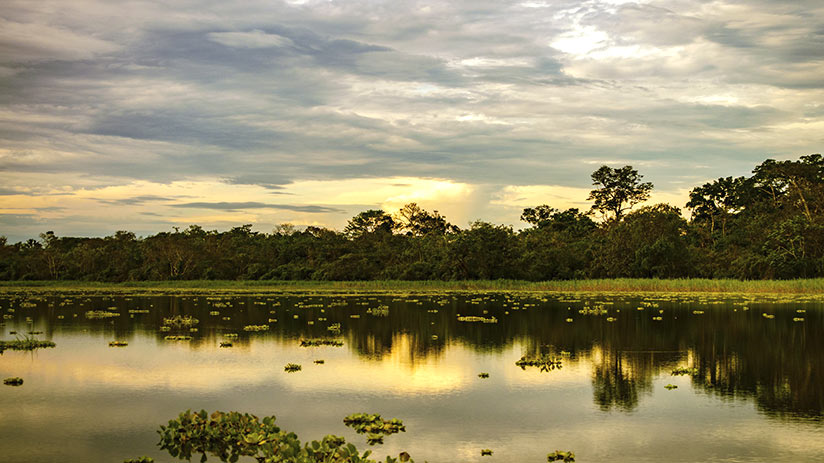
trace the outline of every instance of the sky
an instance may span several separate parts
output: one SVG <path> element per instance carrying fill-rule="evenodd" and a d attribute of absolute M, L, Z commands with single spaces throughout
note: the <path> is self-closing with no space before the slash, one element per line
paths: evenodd
<path fill-rule="evenodd" d="M 410 201 L 441 213 L 461 228 L 478 219 L 521 227 L 521 209 L 541 204 L 587 210 L 592 172 L 602 165 L 631 165 L 656 186 L 650 202 L 666 202 L 682 208 L 692 187 L 722 176 L 746 175 L 766 158 L 789 159 L 822 151 L 824 136 L 824 3 L 819 0 L 773 1 L 469 0 L 465 1 L 293 0 L 204 1 L 6 0 L 0 14 L 0 234 L 15 243 L 52 229 L 59 236 L 104 236 L 126 229 L 143 236 L 195 224 L 220 231 L 248 223 L 265 233 L 282 223 L 342 228 L 353 215 L 377 207 L 392 213 Z"/>

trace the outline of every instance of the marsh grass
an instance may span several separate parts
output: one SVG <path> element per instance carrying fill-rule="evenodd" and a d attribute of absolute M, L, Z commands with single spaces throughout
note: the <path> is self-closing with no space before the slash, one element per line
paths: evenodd
<path fill-rule="evenodd" d="M 209 294 L 214 293 L 267 294 L 306 292 L 333 294 L 366 293 L 427 293 L 452 291 L 533 292 L 652 292 L 656 293 L 675 292 L 705 293 L 774 294 L 824 294 L 824 278 L 812 279 L 780 280 L 690 279 L 623 279 L 601 279 L 534 282 L 515 280 L 441 281 L 270 281 L 260 280 L 235 281 L 217 280 L 165 281 L 150 281 L 115 283 L 70 281 L 10 281 L 0 282 L 0 293 L 23 294 L 41 293 L 142 294 Z"/>

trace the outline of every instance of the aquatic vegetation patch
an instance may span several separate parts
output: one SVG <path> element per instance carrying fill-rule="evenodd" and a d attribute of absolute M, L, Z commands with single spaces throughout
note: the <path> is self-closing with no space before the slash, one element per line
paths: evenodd
<path fill-rule="evenodd" d="M 169 335 L 171 336 L 167 336 L 163 339 L 170 341 L 189 341 L 193 339 L 193 337 L 192 336 L 184 335 Z"/>
<path fill-rule="evenodd" d="M 483 372 L 478 374 L 478 377 L 484 379 L 489 378 L 489 373 Z"/>
<path fill-rule="evenodd" d="M 177 315 L 170 318 L 163 318 L 163 325 L 168 326 L 174 328 L 190 328 L 199 323 L 199 320 L 191 316 L 185 316 Z"/>
<path fill-rule="evenodd" d="M 541 372 L 546 372 L 562 368 L 562 364 L 561 360 L 547 355 L 543 355 L 539 357 L 527 358 L 526 356 L 522 356 L 515 364 L 524 370 L 528 367 L 539 367 Z"/>
<path fill-rule="evenodd" d="M 367 314 L 374 316 L 381 317 L 385 317 L 389 315 L 389 306 L 385 305 L 381 305 L 376 308 L 371 308 L 367 309 Z"/>
<path fill-rule="evenodd" d="M 123 463 L 154 463 L 155 461 L 152 457 L 142 456 L 140 457 L 130 459 L 126 459 Z"/>
<path fill-rule="evenodd" d="M 676 376 L 689 375 L 693 376 L 698 374 L 698 369 L 694 367 L 679 367 L 672 370 L 671 373 L 672 376 Z"/>
<path fill-rule="evenodd" d="M 245 325 L 243 329 L 244 331 L 251 332 L 268 331 L 270 326 L 266 325 Z"/>
<path fill-rule="evenodd" d="M 498 322 L 497 318 L 493 317 L 488 318 L 477 316 L 458 316 L 457 320 L 460 322 L 471 322 L 490 323 L 490 324 Z"/>
<path fill-rule="evenodd" d="M 123 347 L 128 346 L 128 342 L 124 341 L 112 341 L 107 344 L 111 347 Z"/>
<path fill-rule="evenodd" d="M 196 454 L 202 454 L 201 461 L 206 461 L 208 454 L 216 456 L 221 461 L 237 462 L 241 457 L 251 457 L 261 462 L 278 463 L 378 463 L 370 458 L 371 450 L 361 454 L 353 444 L 347 443 L 343 437 L 328 435 L 321 440 L 302 444 L 295 433 L 282 430 L 275 423 L 275 416 L 264 417 L 261 421 L 257 416 L 246 413 L 216 411 L 210 415 L 204 410 L 194 413 L 188 410 L 159 428 L 160 439 L 159 446 L 173 457 L 191 461 Z M 397 458 L 387 457 L 385 463 L 408 462 L 414 463 L 407 452 L 402 452 Z"/>
<path fill-rule="evenodd" d="M 316 361 L 315 359 L 313 363 L 318 364 L 325 364 L 325 360 L 321 359 L 317 359 Z"/>
<path fill-rule="evenodd" d="M 233 347 L 233 343 L 228 341 L 221 341 L 218 347 L 225 348 Z"/>
<path fill-rule="evenodd" d="M 571 463 L 575 462 L 575 457 L 574 452 L 568 451 L 561 451 L 557 450 L 547 455 L 547 461 L 550 462 L 561 461 L 565 463 Z"/>
<path fill-rule="evenodd" d="M 55 342 L 34 339 L 33 337 L 26 337 L 8 341 L 0 341 L 0 354 L 5 350 L 14 350 L 31 351 L 40 348 L 52 348 L 56 346 Z"/>
<path fill-rule="evenodd" d="M 300 371 L 302 370 L 302 366 L 298 364 L 290 363 L 289 363 L 284 367 L 284 371 L 289 372 L 295 372 Z"/>
<path fill-rule="evenodd" d="M 669 384 L 665 385 L 667 386 L 663 386 L 668 390 L 670 390 L 677 389 L 678 387 L 677 385 Z"/>
<path fill-rule="evenodd" d="M 9 378 L 5 378 L 2 382 L 6 385 L 15 386 L 19 386 L 23 384 L 23 379 L 19 377 L 11 377 Z"/>
<path fill-rule="evenodd" d="M 481 452 L 481 456 L 490 456 L 493 454 L 493 450 L 489 449 L 482 449 Z"/>
<path fill-rule="evenodd" d="M 357 434 L 367 434 L 367 441 L 368 445 L 383 444 L 383 437 L 393 434 L 406 431 L 405 427 L 400 419 L 395 418 L 388 420 L 383 420 L 379 414 L 355 413 L 344 418 L 343 422 L 348 427 L 353 428 Z"/>
<path fill-rule="evenodd" d="M 607 314 L 608 310 L 604 307 L 605 306 L 602 304 L 591 306 L 585 306 L 581 309 L 577 310 L 579 314 L 588 315 L 600 315 Z"/>
<path fill-rule="evenodd" d="M 334 339 L 300 339 L 300 347 L 328 346 L 340 347 L 344 345 L 343 341 L 338 340 Z"/>
<path fill-rule="evenodd" d="M 117 312 L 113 312 L 104 310 L 92 310 L 85 313 L 85 317 L 88 319 L 103 319 L 119 317 L 121 314 Z"/>

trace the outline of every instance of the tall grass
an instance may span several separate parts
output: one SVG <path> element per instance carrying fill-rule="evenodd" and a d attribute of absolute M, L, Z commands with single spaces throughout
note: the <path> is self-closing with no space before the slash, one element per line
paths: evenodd
<path fill-rule="evenodd" d="M 248 293 L 271 292 L 393 292 L 494 291 L 566 292 L 681 292 L 712 293 L 807 294 L 824 294 L 824 279 L 771 280 L 695 279 L 635 279 L 625 278 L 534 282 L 515 280 L 431 281 L 225 281 L 200 280 L 180 281 L 147 281 L 116 283 L 69 281 L 50 281 L 0 282 L 0 292 L 116 292 L 181 293 L 204 292 L 237 292 Z"/>

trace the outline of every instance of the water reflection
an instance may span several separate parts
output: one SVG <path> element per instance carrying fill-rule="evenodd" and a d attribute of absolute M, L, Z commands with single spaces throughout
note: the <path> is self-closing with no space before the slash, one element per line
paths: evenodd
<path fill-rule="evenodd" d="M 104 397 L 111 386 L 149 396 L 165 391 L 159 402 L 175 402 L 169 395 L 199 392 L 216 404 L 237 391 L 255 389 L 248 399 L 253 407 L 265 393 L 279 399 L 307 400 L 305 394 L 340 394 L 373 404 L 380 397 L 417 397 L 416 406 L 424 407 L 437 396 L 447 397 L 458 418 L 434 411 L 432 429 L 448 425 L 451 419 L 485 421 L 460 394 L 483 399 L 493 427 L 521 409 L 525 416 L 545 405 L 532 404 L 529 395 L 512 392 L 523 390 L 536 397 L 546 393 L 564 394 L 567 389 L 587 394 L 592 408 L 604 416 L 633 415 L 658 404 L 658 396 L 688 400 L 681 392 L 661 391 L 661 383 L 674 382 L 695 393 L 690 404 L 704 396 L 721 402 L 750 404 L 778 423 L 820 423 L 824 407 L 824 330 L 821 303 L 812 301 L 691 300 L 674 298 L 651 301 L 633 297 L 593 298 L 468 295 L 327 297 L 316 296 L 170 297 L 89 297 L 9 298 L 0 301 L 3 314 L 2 339 L 14 338 L 9 332 L 45 331 L 40 337 L 58 342 L 54 351 L 6 352 L 0 359 L 2 374 L 42 378 L 51 394 L 61 391 Z M 513 364 L 521 356 L 550 355 L 561 359 L 562 369 L 542 373 L 534 368 L 520 369 Z M 164 319 L 177 315 L 197 318 L 196 331 L 180 328 L 162 331 Z M 299 348 L 299 339 L 336 338 L 344 341 L 344 347 Z M 289 361 L 303 364 L 302 372 L 284 377 L 283 365 Z M 696 374 L 681 378 L 669 375 L 678 366 L 696 367 Z M 113 318 L 87 319 L 87 311 L 102 310 L 121 314 Z M 571 423 L 578 421 L 574 409 L 551 411 Z M 191 334 L 191 341 L 167 342 L 166 335 Z M 481 317 L 498 323 L 459 322 L 461 316 Z M 227 334 L 237 334 L 230 349 L 217 347 Z M 517 429 L 518 435 L 547 426 L 538 422 Z M 269 325 L 268 331 L 243 331 L 247 325 Z M 108 348 L 108 341 L 129 341 L 126 348 Z M 490 380 L 477 380 L 480 371 L 490 372 Z M 23 392 L 36 394 L 36 380 Z M 343 400 L 330 395 L 325 406 Z M 557 396 L 551 399 L 557 408 L 565 399 Z M 677 423 L 680 417 L 670 415 L 668 423 Z M 328 328 L 340 323 L 340 333 Z M 456 454 L 443 450 L 446 460 Z M 355 410 L 341 410 L 341 417 Z M 324 358 L 323 366 L 312 363 Z"/>

